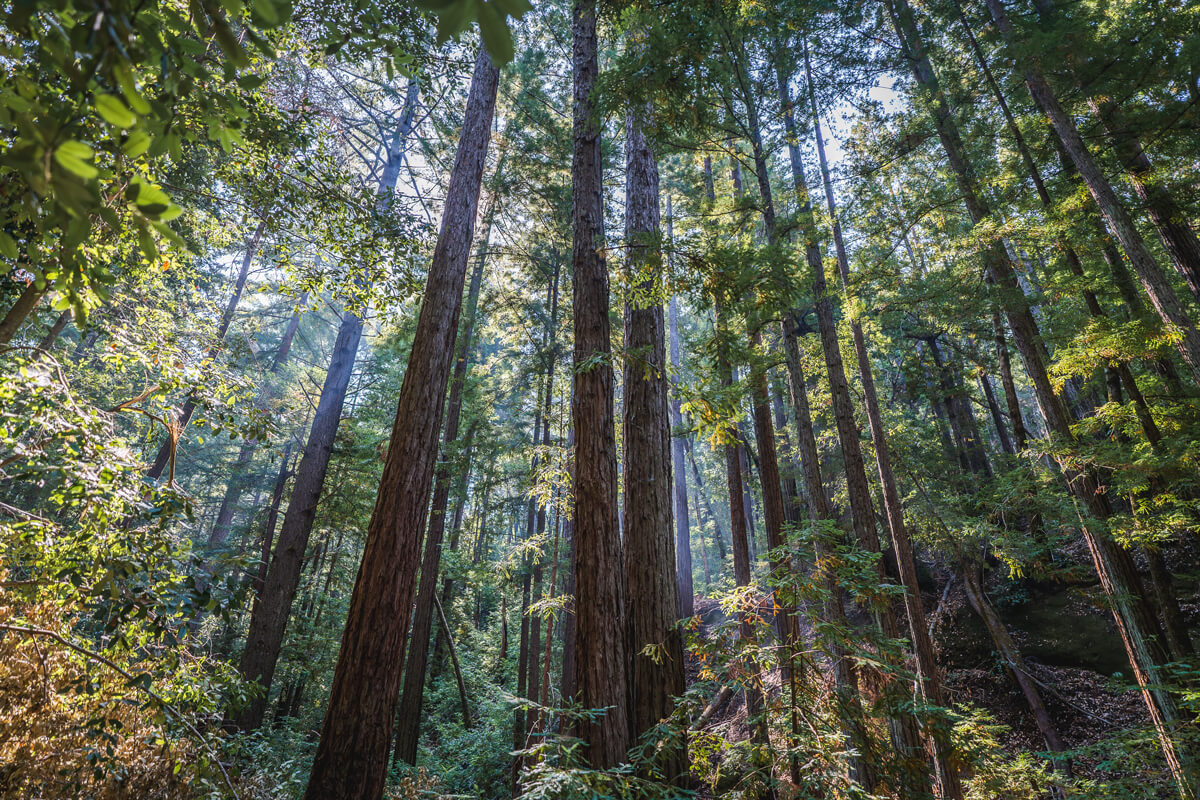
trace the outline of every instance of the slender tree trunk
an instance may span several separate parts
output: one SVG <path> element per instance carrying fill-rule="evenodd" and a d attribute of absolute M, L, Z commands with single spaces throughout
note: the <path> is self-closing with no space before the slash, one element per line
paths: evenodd
<path fill-rule="evenodd" d="M 1009 455 L 1013 455 L 1017 452 L 1004 420 L 1002 412 L 998 404 L 989 376 L 985 373 L 980 373 L 979 379 L 1000 444 L 1003 452 Z"/>
<path fill-rule="evenodd" d="M 1061 105 L 1056 94 L 1043 75 L 1038 57 L 1020 59 L 1020 69 L 1027 85 L 1036 102 L 1047 116 L 1110 227 L 1116 235 L 1153 305 L 1166 325 L 1177 332 L 1179 350 L 1194 379 L 1200 383 L 1200 334 L 1157 263 L 1147 248 L 1134 222 L 1114 191 L 1105 174 L 1087 148 L 1072 118 Z M 1003 3 L 998 0 L 985 0 L 994 23 L 1009 44 L 1017 44 L 1016 36 Z"/>
<path fill-rule="evenodd" d="M 38 354 L 48 354 L 55 344 L 62 332 L 70 321 L 72 312 L 68 309 L 61 312 L 37 346 Z"/>
<path fill-rule="evenodd" d="M 978 576 L 978 566 L 960 560 L 960 569 L 969 602 L 983 622 L 996 649 L 1024 696 L 1049 751 L 1059 754 L 1064 753 L 1066 749 L 1056 728 L 1028 671 L 1021 654 L 1003 622 L 987 598 Z M 1069 757 L 1062 756 L 1054 759 L 1054 766 L 1068 778 L 1072 777 L 1072 766 Z"/>
<path fill-rule="evenodd" d="M 794 188 L 799 206 L 801 234 L 805 240 L 805 254 L 813 296 L 816 301 L 816 317 L 831 393 L 832 406 L 842 452 L 847 491 L 850 499 L 852 528 L 859 547 L 869 553 L 881 552 L 873 509 L 849 388 L 840 352 L 837 329 L 833 314 L 832 295 L 828 290 L 810 197 L 797 146 L 789 144 L 789 154 Z M 916 795 L 928 794 L 930 777 L 923 766 L 917 766 L 924 756 L 915 719 L 906 715 L 891 719 L 889 727 L 894 747 L 903 759 L 909 762 L 906 779 L 913 782 L 906 790 Z M 892 606 L 888 604 L 878 611 L 881 630 L 888 638 L 897 638 L 900 629 Z M 785 113 L 785 125 L 792 119 L 792 137 L 795 133 L 792 105 L 787 88 L 787 78 L 777 61 L 777 77 Z M 886 582 L 882 559 L 877 566 L 880 583 Z"/>
<path fill-rule="evenodd" d="M 1169 766 L 1184 798 L 1195 798 L 1194 779 L 1185 774 L 1184 755 L 1174 737 L 1181 718 L 1174 698 L 1159 681 L 1158 673 L 1167 660 L 1159 625 L 1147 603 L 1141 583 L 1128 553 L 1105 535 L 1085 524 L 1080 527 L 1088 544 L 1101 585 L 1111 603 L 1114 617 Z M 912 9 L 905 0 L 887 0 L 888 8 L 917 82 L 928 97 L 938 133 L 973 222 L 979 225 L 990 213 L 978 194 L 974 172 L 967 160 L 958 128 L 940 88 L 917 30 Z M 1006 299 L 1006 311 L 1013 335 L 1034 388 L 1047 429 L 1066 443 L 1073 441 L 1070 420 L 1053 391 L 1042 358 L 1037 327 L 1027 309 L 1019 306 L 1014 297 L 1012 268 L 997 243 L 984 250 L 989 275 Z M 1086 182 L 1092 183 L 1082 167 L 1096 168 L 1074 129 L 1044 81 L 1033 69 L 1027 71 L 1027 81 L 1056 113 L 1050 115 L 1066 147 L 1070 138 L 1082 156 L 1076 162 Z M 1092 516 L 1103 522 L 1112 512 L 1095 476 L 1064 463 L 1064 470 L 1072 493 Z M 1102 190 L 1107 183 L 1101 180 L 1093 194 L 1111 226 L 1123 213 Z M 1012 35 L 1003 7 L 995 0 L 986 1 L 1003 34 Z M 1138 248 L 1132 253 L 1127 252 L 1134 262 Z"/>
<path fill-rule="evenodd" d="M 240 448 L 227 485 L 208 544 L 210 548 L 218 547 L 226 541 L 231 530 L 233 517 L 245 485 L 245 473 L 249 466 L 257 449 L 257 440 L 247 440 Z M 286 362 L 295 336 L 299 328 L 300 310 L 296 309 L 290 318 L 273 359 L 269 374 L 274 377 Z M 272 393 L 269 389 L 264 394 L 268 400 Z M 300 305 L 305 304 L 302 297 Z"/>
<path fill-rule="evenodd" d="M 685 465 L 686 435 L 679 433 L 683 426 L 680 399 L 677 392 L 673 392 L 669 402 L 670 426 L 676 433 L 671 440 L 674 501 L 676 568 L 681 617 L 691 617 L 694 613 L 694 595 L 690 524 L 688 509 L 686 470 Z M 681 373 L 680 342 L 678 326 L 678 299 L 673 293 L 668 304 L 670 373 L 677 381 Z M 671 199 L 669 194 L 667 200 L 667 246 L 671 246 L 673 225 Z M 707 582 L 707 564 L 705 564 L 706 578 Z"/>
<path fill-rule="evenodd" d="M 1029 437 L 1024 421 L 1019 398 L 1017 394 L 1011 366 L 1011 361 L 1000 311 L 997 307 L 992 313 L 992 326 L 997 358 L 1010 421 L 1017 451 L 1024 450 Z"/>
<path fill-rule="evenodd" d="M 679 616 L 675 545 L 672 533 L 671 460 L 663 309 L 660 300 L 663 282 L 659 232 L 659 182 L 655 152 L 643 132 L 645 107 L 634 107 L 626 117 L 626 196 L 625 235 L 630 299 L 626 299 L 623 398 L 623 444 L 624 530 L 629 669 L 629 720 L 634 740 L 672 714 L 675 698 L 684 693 L 683 639 L 675 623 Z M 688 774 L 686 752 L 673 747 L 658 752 L 657 764 L 668 781 L 679 784 Z"/>
<path fill-rule="evenodd" d="M 234 289 L 221 316 L 212 344 L 207 351 L 206 358 L 212 358 L 217 351 L 219 344 L 224 341 L 245 288 L 251 264 L 256 255 L 262 236 L 266 229 L 267 221 L 265 216 L 260 222 L 246 244 L 244 256 L 234 285 Z M 189 423 L 197 405 L 194 397 L 188 396 L 173 423 L 167 439 L 160 448 L 153 462 L 146 472 L 146 476 L 152 480 L 157 480 L 170 463 L 172 468 L 170 477 L 173 482 L 174 464 L 178 440 Z"/>
<path fill-rule="evenodd" d="M 293 444 L 290 440 L 285 448 L 281 458 L 280 469 L 273 487 L 271 501 L 259 546 L 259 561 L 252 580 L 253 598 L 252 617 L 260 602 L 263 594 L 280 508 L 288 479 L 295 473 L 294 464 L 290 463 L 290 456 Z"/>
<path fill-rule="evenodd" d="M 317 752 L 305 795 L 306 800 L 323 800 L 349 797 L 376 800 L 382 796 L 400 683 L 404 639 L 407 634 L 421 540 L 429 507 L 443 408 L 452 367 L 452 352 L 462 305 L 464 285 L 498 84 L 498 70 L 482 50 L 475 63 L 459 144 L 448 187 L 442 221 L 400 396 L 384 469 L 351 602 Z"/>
<path fill-rule="evenodd" d="M 788 316 L 782 324 L 782 335 L 802 477 L 808 497 L 809 520 L 813 523 L 836 521 L 837 517 L 824 487 L 801 353 L 796 338 L 796 319 Z M 827 644 L 833 668 L 838 711 L 848 749 L 858 751 L 848 759 L 850 778 L 869 792 L 874 792 L 878 782 L 871 753 L 870 740 L 864 730 L 858 675 L 843 643 L 832 637 Z M 827 570 L 819 567 L 827 596 L 822 609 L 823 620 L 847 630 L 842 591 L 834 576 Z M 815 538 L 818 565 L 824 562 L 829 549 L 819 534 Z"/>
<path fill-rule="evenodd" d="M 7 345 L 12 339 L 38 304 L 43 296 L 49 290 L 49 283 L 39 288 L 36 281 L 30 281 L 26 286 L 0 322 L 0 347 Z"/>
<path fill-rule="evenodd" d="M 905 589 L 904 600 L 916 665 L 920 691 L 929 703 L 945 707 L 946 701 L 924 612 L 912 543 L 905 522 L 874 381 L 874 377 L 861 323 L 852 318 L 850 325 L 863 391 L 864 403 L 876 455 L 876 462 L 893 552 L 901 581 Z M 842 290 L 848 297 L 850 289 L 848 260 L 842 236 L 838 212 L 826 157 L 806 39 L 803 50 L 814 136 L 826 202 L 830 218 Z M 935 754 L 934 767 L 942 796 L 951 800 L 960 800 L 964 795 L 948 731 L 942 726 L 934 724 L 932 734 Z M 972 443 L 978 452 L 976 459 L 991 474 L 977 435 Z"/>
<path fill-rule="evenodd" d="M 580 723 L 578 734 L 586 743 L 586 756 L 593 767 L 606 768 L 624 761 L 630 741 L 630 727 L 626 709 L 628 661 L 623 626 L 625 602 L 618 502 L 618 483 L 609 315 L 609 281 L 605 257 L 600 129 L 594 88 L 598 72 L 598 51 L 595 0 L 574 0 L 572 15 L 573 51 L 573 159 L 572 163 L 574 303 L 574 391 L 572 415 L 576 441 L 574 472 L 576 506 L 574 536 L 575 620 L 575 698 L 583 708 L 609 708 L 608 712 L 595 723 Z"/>

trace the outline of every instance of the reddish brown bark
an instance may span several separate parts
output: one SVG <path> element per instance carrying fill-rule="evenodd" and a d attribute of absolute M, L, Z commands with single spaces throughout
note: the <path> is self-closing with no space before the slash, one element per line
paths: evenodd
<path fill-rule="evenodd" d="M 476 60 L 458 147 L 449 182 L 438 241 L 434 251 L 378 493 L 351 602 L 315 760 L 304 797 L 308 800 L 330 800 L 349 797 L 376 800 L 382 796 L 400 683 L 400 666 L 413 598 L 421 538 L 428 511 L 442 417 L 463 296 L 463 290 L 498 83 L 498 70 L 482 50 Z"/>
<path fill-rule="evenodd" d="M 629 719 L 634 740 L 672 714 L 675 698 L 684 693 L 684 665 L 681 633 L 675 626 L 679 613 L 675 545 L 672 533 L 671 463 L 664 319 L 662 303 L 662 260 L 659 245 L 659 186 L 656 156 L 642 129 L 644 108 L 630 109 L 626 121 L 626 180 L 625 235 L 630 296 L 626 301 L 623 398 L 625 582 L 626 586 L 630 693 Z M 674 747 L 658 752 L 658 765 L 669 781 L 678 782 L 687 775 L 686 753 Z"/>
<path fill-rule="evenodd" d="M 609 312 L 609 279 L 605 257 L 600 126 L 593 92 L 598 72 L 598 50 L 595 0 L 575 0 L 572 10 L 573 56 L 573 157 L 572 161 L 574 305 L 574 392 L 572 414 L 576 447 L 574 466 L 575 507 L 574 544 L 575 614 L 575 698 L 585 708 L 608 708 L 607 712 L 597 723 L 581 723 L 578 733 L 587 744 L 586 756 L 593 767 L 608 768 L 624 761 L 630 741 L 627 712 L 628 666 L 624 635 L 625 597 L 617 497 L 618 487 Z"/>

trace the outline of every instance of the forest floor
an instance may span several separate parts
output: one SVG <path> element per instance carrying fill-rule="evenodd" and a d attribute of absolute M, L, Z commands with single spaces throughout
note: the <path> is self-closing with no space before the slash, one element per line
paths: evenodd
<path fill-rule="evenodd" d="M 1058 583 L 1005 580 L 1002 568 L 991 571 L 987 591 L 1026 660 L 1028 670 L 1040 689 L 1043 701 L 1067 748 L 1078 751 L 1073 760 L 1077 777 L 1097 777 L 1097 761 L 1104 757 L 1086 749 L 1120 731 L 1146 724 L 1145 709 L 1139 693 L 1129 687 L 1128 661 L 1110 613 L 1104 606 L 1098 585 L 1086 579 Z M 999 662 L 982 624 L 970 607 L 960 581 L 947 572 L 925 575 L 923 597 L 952 706 L 983 710 L 1000 727 L 999 742 L 1008 753 L 1043 752 L 1046 748 L 1019 688 Z M 704 728 L 732 742 L 750 738 L 743 693 L 736 693 L 713 714 Z M 702 620 L 702 634 L 709 636 L 726 618 L 716 600 L 697 595 L 694 608 Z M 1193 591 L 1181 591 L 1181 606 L 1190 623 L 1200 618 L 1200 606 Z M 687 674 L 689 688 L 699 681 L 700 663 L 690 655 Z M 1085 566 L 1086 551 L 1060 553 L 1066 564 Z M 781 687 L 777 669 L 764 678 L 768 693 Z M 1173 554 L 1176 563 L 1196 563 L 1195 553 L 1181 551 Z"/>

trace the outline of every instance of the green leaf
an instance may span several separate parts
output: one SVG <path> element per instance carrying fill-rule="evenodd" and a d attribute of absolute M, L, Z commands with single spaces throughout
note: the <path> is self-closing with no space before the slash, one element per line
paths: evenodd
<path fill-rule="evenodd" d="M 277 27 L 281 22 L 281 16 L 279 11 L 272 0 L 255 0 L 252 6 L 252 16 L 264 27 Z"/>
<path fill-rule="evenodd" d="M 138 231 L 138 238 L 140 247 L 147 259 L 152 263 L 156 263 L 159 257 L 158 250 L 150 231 L 144 224 L 139 224 Z"/>
<path fill-rule="evenodd" d="M 6 257 L 15 260 L 18 256 L 18 248 L 14 239 L 5 232 L 0 231 L 0 253 Z"/>
<path fill-rule="evenodd" d="M 258 88 L 264 84 L 266 80 L 266 76 L 262 75 L 247 74 L 239 77 L 238 82 L 239 86 L 245 90 L 252 91 Z"/>
<path fill-rule="evenodd" d="M 151 113 L 150 105 L 138 89 L 131 73 L 125 65 L 119 64 L 113 67 L 113 73 L 117 80 L 126 101 L 136 113 L 144 115 Z"/>
<path fill-rule="evenodd" d="M 100 172 L 92 162 L 94 153 L 91 148 L 77 141 L 68 141 L 59 146 L 54 153 L 54 157 L 59 166 L 78 177 L 85 179 L 95 178 Z"/>
<path fill-rule="evenodd" d="M 530 0 L 491 0 L 491 4 L 501 13 L 514 18 L 521 18 L 526 12 L 531 11 L 533 7 Z"/>
<path fill-rule="evenodd" d="M 503 17 L 492 3 L 482 3 L 478 9 L 478 19 L 482 41 L 494 64 L 498 66 L 502 66 L 512 60 L 514 52 L 512 35 Z"/>
<path fill-rule="evenodd" d="M 122 149 L 127 156 L 131 158 L 136 158 L 146 152 L 151 144 L 151 138 L 149 134 L 141 130 L 135 130 L 129 134 L 125 141 L 122 145 Z"/>
<path fill-rule="evenodd" d="M 124 128 L 132 127 L 138 119 L 129 108 L 116 96 L 109 94 L 97 94 L 94 103 L 96 110 L 104 120 L 115 127 Z"/>
<path fill-rule="evenodd" d="M 469 23 L 473 11 L 478 4 L 477 0 L 456 0 L 437 13 L 437 40 L 440 45 L 464 30 Z"/>

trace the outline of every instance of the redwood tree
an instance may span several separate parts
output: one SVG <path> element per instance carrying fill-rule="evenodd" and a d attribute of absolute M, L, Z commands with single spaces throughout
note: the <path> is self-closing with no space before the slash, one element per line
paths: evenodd
<path fill-rule="evenodd" d="M 466 272 L 498 84 L 498 70 L 482 49 L 476 60 L 456 157 L 450 178 L 438 240 L 431 263 L 409 361 L 405 373 L 383 473 L 352 598 L 314 764 L 304 797 L 308 800 L 348 798 L 379 799 L 383 794 L 393 722 L 400 686 L 400 662 L 409 621 L 421 543 L 437 456 L 437 446 L 461 307 Z"/>

